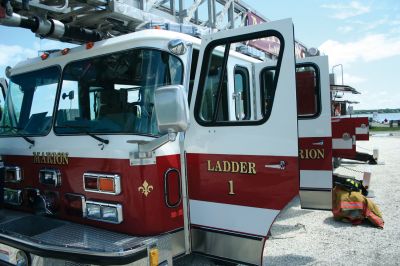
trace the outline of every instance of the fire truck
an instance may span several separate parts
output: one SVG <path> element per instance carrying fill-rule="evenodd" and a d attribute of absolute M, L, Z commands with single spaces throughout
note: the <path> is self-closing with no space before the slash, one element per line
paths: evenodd
<path fill-rule="evenodd" d="M 76 47 L 44 52 L 38 57 L 27 60 L 7 69 L 8 85 L 3 83 L 2 90 L 0 131 L 1 181 L 0 260 L 15 265 L 147 265 L 172 264 L 174 259 L 193 253 L 229 262 L 261 265 L 269 230 L 279 213 L 298 194 L 303 208 L 330 210 L 332 203 L 332 141 L 330 88 L 328 58 L 324 56 L 305 57 L 308 49 L 294 39 L 292 20 L 268 21 L 241 1 L 195 1 L 186 9 L 182 0 L 177 7 L 174 1 L 92 1 L 46 2 L 32 1 L 30 11 L 18 12 L 18 0 L 11 16 L 3 15 L 0 24 L 30 29 L 39 36 L 80 44 Z M 207 3 L 207 13 L 200 10 Z"/>
<path fill-rule="evenodd" d="M 356 150 L 356 145 L 357 141 L 369 141 L 369 121 L 368 117 L 352 117 L 353 104 L 359 104 L 355 101 L 350 101 L 345 99 L 345 94 L 360 94 L 360 92 L 353 87 L 343 84 L 343 73 L 342 76 L 342 81 L 340 85 L 335 82 L 335 73 L 330 73 L 330 82 L 332 105 L 332 133 L 333 137 L 332 141 L 333 149 L 333 155 L 335 159 L 334 165 L 336 166 L 340 164 L 341 159 L 347 159 L 365 162 L 372 164 L 377 164 L 378 156 L 378 150 L 374 149 L 372 154 L 365 153 Z M 343 67 L 342 65 L 336 65 Z"/>

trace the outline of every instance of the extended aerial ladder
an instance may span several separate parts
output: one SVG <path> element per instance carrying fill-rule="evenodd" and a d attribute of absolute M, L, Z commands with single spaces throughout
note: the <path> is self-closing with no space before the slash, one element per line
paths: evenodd
<path fill-rule="evenodd" d="M 267 19 L 239 0 L 196 0 L 192 1 L 184 0 L 107 0 L 91 0 L 87 1 L 75 0 L 30 0 L 30 11 L 20 10 L 21 0 L 13 1 L 14 13 L 10 16 L 3 15 L 0 24 L 8 26 L 16 26 L 30 29 L 40 37 L 56 39 L 76 43 L 81 43 L 85 41 L 94 41 L 135 31 L 143 27 L 148 23 L 156 24 L 166 22 L 189 25 L 197 26 L 194 33 L 199 34 L 207 32 L 243 26 L 249 10 L 265 22 Z"/>
<path fill-rule="evenodd" d="M 25 28 L 29 29 L 41 38 L 46 38 L 78 44 L 105 39 L 148 28 L 159 28 L 176 31 L 199 37 L 203 35 L 222 30 L 236 28 L 270 21 L 241 0 L 86 0 L 31 0 L 29 12 L 21 9 L 21 0 L 13 0 L 14 12 L 11 16 L 7 16 L 4 11 L 0 13 L 0 25 Z M 297 41 L 295 45 L 297 58 L 304 57 L 308 51 L 304 45 Z M 273 50 L 275 40 L 271 40 L 270 49 L 268 47 L 263 49 L 267 56 L 272 58 L 277 55 Z"/>

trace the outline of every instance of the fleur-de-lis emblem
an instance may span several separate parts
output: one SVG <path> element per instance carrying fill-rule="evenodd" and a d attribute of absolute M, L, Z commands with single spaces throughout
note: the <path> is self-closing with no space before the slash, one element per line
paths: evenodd
<path fill-rule="evenodd" d="M 152 185 L 148 185 L 150 184 L 145 180 L 142 185 L 138 189 L 138 191 L 142 193 L 147 197 L 152 190 L 153 190 L 153 186 Z"/>

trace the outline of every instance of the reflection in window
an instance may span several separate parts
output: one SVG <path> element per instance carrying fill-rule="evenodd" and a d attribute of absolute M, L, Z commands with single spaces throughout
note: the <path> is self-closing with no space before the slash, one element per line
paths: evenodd
<path fill-rule="evenodd" d="M 246 120 L 250 119 L 250 94 L 249 75 L 248 71 L 245 67 L 236 66 L 234 74 L 234 91 L 233 98 L 235 102 L 235 112 L 236 120 Z"/>
<path fill-rule="evenodd" d="M 0 133 L 4 135 L 44 135 L 51 129 L 53 111 L 55 99 L 60 73 L 59 68 L 54 66 L 49 68 L 13 76 L 11 78 L 6 100 L 0 125 Z"/>
<path fill-rule="evenodd" d="M 225 99 L 226 97 L 227 83 L 226 70 L 223 76 L 223 55 L 224 47 L 220 47 L 219 49 L 215 49 L 211 57 L 209 66 L 208 70 L 208 74 L 206 79 L 202 97 L 202 102 L 200 112 L 201 117 L 205 121 L 210 121 L 214 120 L 214 116 L 219 118 L 216 120 L 221 120 L 227 113 L 226 105 L 222 106 L 218 103 L 219 97 L 223 97 L 225 94 Z M 220 110 L 217 111 L 217 105 L 220 105 Z"/>
<path fill-rule="evenodd" d="M 262 89 L 263 97 L 261 97 L 261 103 L 262 113 L 266 114 L 268 117 L 272 109 L 272 106 L 275 93 L 276 85 L 275 86 L 276 72 L 275 67 L 269 67 L 262 70 L 260 77 Z"/>
<path fill-rule="evenodd" d="M 312 117 L 318 114 L 319 110 L 319 89 L 317 77 L 317 73 L 314 67 L 310 66 L 296 66 L 296 79 L 297 101 L 297 108 L 299 117 Z"/>
<path fill-rule="evenodd" d="M 157 135 L 158 133 L 154 108 L 154 90 L 160 86 L 176 84 L 182 84 L 183 76 L 183 67 L 181 61 L 175 56 L 163 51 L 148 49 L 135 49 L 83 60 L 69 64 L 65 67 L 56 120 L 56 133 L 67 134 L 77 134 L 86 132 L 101 133 L 125 133 L 153 135 Z"/>
<path fill-rule="evenodd" d="M 192 94 L 194 85 L 195 78 L 197 70 L 197 66 L 199 54 L 199 50 L 195 49 L 193 49 L 191 66 L 190 77 L 189 87 L 188 98 L 189 104 L 190 106 Z"/>

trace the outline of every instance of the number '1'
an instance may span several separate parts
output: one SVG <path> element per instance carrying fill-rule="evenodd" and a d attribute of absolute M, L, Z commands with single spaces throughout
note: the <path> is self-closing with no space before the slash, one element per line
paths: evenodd
<path fill-rule="evenodd" d="M 234 188 L 233 180 L 229 180 L 228 183 L 229 187 L 229 191 L 228 195 L 235 195 Z"/>

